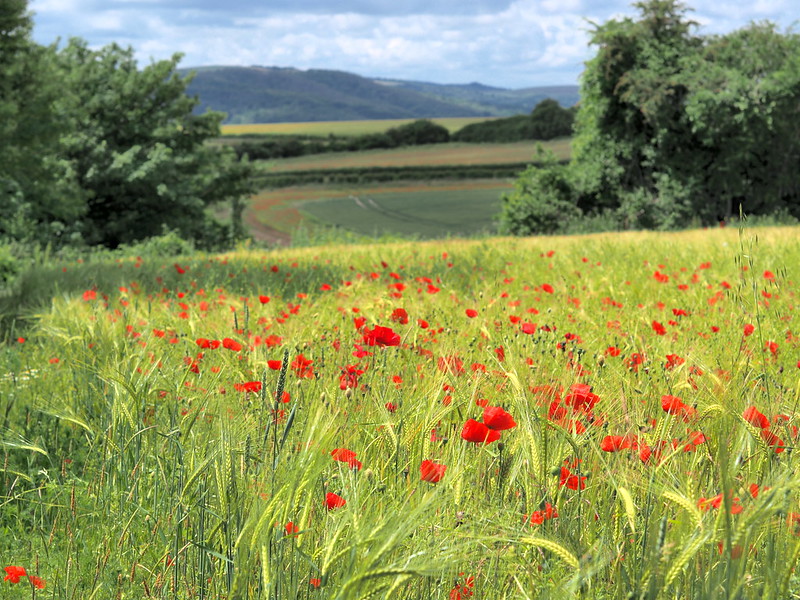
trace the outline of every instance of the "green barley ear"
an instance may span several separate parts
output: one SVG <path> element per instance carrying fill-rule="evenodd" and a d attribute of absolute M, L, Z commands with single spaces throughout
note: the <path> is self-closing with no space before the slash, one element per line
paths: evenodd
<path fill-rule="evenodd" d="M 710 537 L 708 533 L 698 533 L 695 534 L 694 538 L 683 544 L 683 548 L 675 559 L 670 565 L 665 578 L 665 587 L 669 587 L 702 547 L 709 541 Z"/>
<path fill-rule="evenodd" d="M 630 528 L 632 533 L 636 534 L 636 511 L 632 496 L 631 495 L 627 488 L 620 486 L 616 488 L 618 493 L 622 500 Z"/>
<path fill-rule="evenodd" d="M 580 564 L 578 559 L 575 555 L 562 545 L 550 539 L 534 536 L 524 536 L 519 538 L 519 542 L 530 545 L 542 548 L 551 552 L 560 558 L 565 563 L 574 569 L 578 569 Z"/>
<path fill-rule="evenodd" d="M 662 497 L 667 499 L 677 504 L 686 511 L 692 520 L 696 528 L 701 529 L 703 528 L 702 519 L 702 514 L 695 504 L 693 504 L 688 498 L 670 490 L 662 492 Z"/>

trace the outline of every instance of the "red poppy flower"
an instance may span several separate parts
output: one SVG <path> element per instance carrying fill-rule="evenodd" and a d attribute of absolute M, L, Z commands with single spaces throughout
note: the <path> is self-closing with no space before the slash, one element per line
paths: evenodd
<path fill-rule="evenodd" d="M 225 337 L 222 341 L 222 347 L 236 352 L 240 351 L 242 349 L 242 345 L 238 342 L 230 338 Z"/>
<path fill-rule="evenodd" d="M 743 418 L 753 426 L 765 429 L 770 427 L 770 423 L 768 418 L 753 406 L 748 406 L 743 413 Z"/>
<path fill-rule="evenodd" d="M 259 295 L 259 301 L 261 304 L 265 304 L 269 302 L 270 302 L 270 297 L 266 295 Z"/>
<path fill-rule="evenodd" d="M 785 449 L 783 440 L 779 437 L 773 432 L 768 429 L 761 429 L 761 437 L 767 445 L 771 446 L 775 448 L 775 453 L 782 453 Z"/>
<path fill-rule="evenodd" d="M 486 426 L 493 430 L 500 431 L 510 429 L 517 425 L 512 416 L 501 407 L 485 406 L 483 414 L 483 421 Z"/>
<path fill-rule="evenodd" d="M 668 395 L 663 395 L 661 401 L 663 410 L 669 414 L 683 417 L 684 421 L 687 421 L 696 414 L 696 410 L 692 407 L 685 404 L 683 402 L 679 397 Z"/>
<path fill-rule="evenodd" d="M 310 586 L 314 588 L 319 588 L 321 584 L 321 579 L 319 578 L 310 578 L 309 583 Z"/>
<path fill-rule="evenodd" d="M 376 325 L 372 330 L 366 329 L 365 328 L 362 341 L 369 346 L 376 346 L 383 347 L 400 345 L 401 341 L 400 335 L 395 332 L 390 328 Z"/>
<path fill-rule="evenodd" d="M 466 309 L 465 313 L 467 317 L 472 318 L 474 318 L 478 316 L 478 311 L 470 308 L 471 309 Z"/>
<path fill-rule="evenodd" d="M 580 489 L 583 490 L 586 486 L 585 481 L 588 476 L 578 476 L 577 474 L 573 474 L 567 466 L 562 466 L 560 472 L 559 486 L 565 486 L 569 489 L 576 490 Z"/>
<path fill-rule="evenodd" d="M 303 354 L 298 354 L 294 359 L 290 365 L 290 367 L 297 376 L 301 378 L 314 378 L 314 373 L 312 365 L 314 360 L 306 358 Z"/>
<path fill-rule="evenodd" d="M 544 510 L 538 510 L 533 512 L 530 516 L 530 521 L 531 525 L 535 525 L 542 524 L 546 520 L 558 517 L 558 513 L 556 509 L 548 502 L 546 502 L 546 506 Z"/>
<path fill-rule="evenodd" d="M 570 393 L 564 397 L 564 404 L 571 406 L 574 412 L 585 412 L 590 413 L 593 409 L 595 405 L 600 399 L 597 395 L 591 392 L 591 387 L 586 384 L 573 384 L 570 389 Z"/>
<path fill-rule="evenodd" d="M 29 579 L 31 583 L 35 588 L 40 589 L 45 589 L 45 580 L 37 576 L 33 575 L 28 575 Z"/>
<path fill-rule="evenodd" d="M 292 522 L 290 520 L 285 526 L 285 534 L 286 536 L 290 536 L 295 534 L 299 532 L 299 528 Z"/>
<path fill-rule="evenodd" d="M 356 459 L 356 453 L 348 449 L 342 448 L 338 448 L 331 451 L 331 456 L 338 461 L 347 463 L 352 468 L 360 470 L 362 466 L 362 462 Z"/>
<path fill-rule="evenodd" d="M 444 475 L 447 467 L 445 465 L 434 462 L 430 460 L 423 460 L 420 466 L 420 477 L 422 481 L 426 481 L 432 483 L 436 483 L 440 481 Z"/>
<path fill-rule="evenodd" d="M 464 440 L 478 444 L 489 444 L 500 439 L 501 435 L 499 431 L 491 429 L 485 424 L 472 419 L 468 419 L 462 429 L 461 436 Z"/>
<path fill-rule="evenodd" d="M 244 383 L 238 383 L 234 384 L 234 390 L 241 392 L 250 392 L 257 393 L 261 391 L 262 385 L 262 381 L 252 381 Z"/>
<path fill-rule="evenodd" d="M 623 449 L 627 449 L 631 447 L 629 436 L 611 435 L 606 435 L 600 443 L 601 450 L 607 452 L 615 452 Z"/>
<path fill-rule="evenodd" d="M 666 357 L 667 361 L 664 366 L 665 369 L 670 370 L 675 367 L 685 363 L 685 359 L 676 354 L 667 354 Z"/>
<path fill-rule="evenodd" d="M 339 386 L 341 390 L 345 390 L 349 388 L 357 389 L 359 382 L 359 377 L 364 374 L 364 370 L 360 368 L 360 365 L 347 365 L 341 368 L 341 373 L 339 379 L 340 382 Z"/>
<path fill-rule="evenodd" d="M 327 492 L 325 499 L 325 505 L 327 510 L 333 510 L 337 508 L 340 508 L 346 505 L 346 500 L 340 496 L 331 492 Z"/>
<path fill-rule="evenodd" d="M 401 324 L 407 324 L 409 321 L 409 317 L 407 311 L 403 308 L 396 308 L 390 317 L 390 320 L 397 322 Z"/>
<path fill-rule="evenodd" d="M 6 575 L 3 581 L 9 581 L 12 583 L 18 583 L 20 580 L 20 578 L 26 576 L 27 574 L 24 567 L 14 566 L 8 566 L 4 568 Z"/>

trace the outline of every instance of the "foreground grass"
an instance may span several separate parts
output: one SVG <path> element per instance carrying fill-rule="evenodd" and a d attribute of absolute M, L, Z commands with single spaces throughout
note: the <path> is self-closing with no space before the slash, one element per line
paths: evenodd
<path fill-rule="evenodd" d="M 47 581 L 38 591 L 28 580 L 2 582 L 4 595 L 42 598 L 796 598 L 800 583 L 793 572 L 800 552 L 797 466 L 794 449 L 800 389 L 797 327 L 798 229 L 775 229 L 310 248 L 271 252 L 51 265 L 26 274 L 6 309 L 28 305 L 36 321 L 12 333 L 0 351 L 0 414 L 3 414 L 0 560 Z M 463 439 L 479 426 L 469 418 L 501 429 L 487 445 Z"/>

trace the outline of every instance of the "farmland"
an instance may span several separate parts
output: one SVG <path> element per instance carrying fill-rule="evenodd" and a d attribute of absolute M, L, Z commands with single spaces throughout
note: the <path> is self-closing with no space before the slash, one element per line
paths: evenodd
<path fill-rule="evenodd" d="M 255 240 L 284 243 L 292 230 L 304 223 L 328 224 L 369 236 L 379 233 L 432 237 L 451 235 L 456 232 L 472 234 L 491 230 L 493 217 L 498 212 L 500 195 L 511 189 L 511 177 L 502 177 L 491 180 L 480 178 L 477 169 L 492 170 L 503 165 L 517 165 L 511 172 L 516 173 L 535 158 L 533 143 L 485 144 L 466 144 L 453 143 L 385 150 L 313 155 L 258 163 L 259 181 L 267 181 L 263 177 L 299 177 L 311 173 L 311 185 L 298 185 L 303 179 L 285 184 L 275 189 L 264 188 L 252 197 L 245 218 Z M 542 143 L 542 147 L 553 152 L 558 159 L 567 159 L 570 151 L 569 139 Z M 429 180 L 435 168 L 443 168 L 452 179 Z M 347 198 L 373 198 L 364 209 Z M 375 207 L 378 197 L 391 205 L 390 212 Z M 385 175 L 392 179 L 381 183 L 374 182 L 374 178 Z M 348 181 L 333 183 L 344 176 Z"/>
<path fill-rule="evenodd" d="M 386 150 L 378 150 L 330 154 L 322 154 L 272 161 L 263 166 L 270 171 L 275 172 L 322 169 L 424 166 L 429 165 L 468 166 L 504 163 L 525 163 L 534 161 L 535 145 L 532 141 L 502 144 L 467 144 L 461 143 L 435 144 Z M 553 152 L 558 159 L 568 159 L 570 154 L 570 140 L 558 140 L 550 142 L 542 143 L 542 147 Z"/>
<path fill-rule="evenodd" d="M 510 189 L 509 182 L 493 180 L 473 180 L 465 182 L 402 183 L 389 185 L 332 186 L 304 186 L 262 191 L 253 197 L 246 215 L 249 230 L 256 240 L 269 242 L 276 240 L 276 232 L 287 234 L 303 224 L 325 224 L 366 236 L 374 236 L 380 232 L 391 235 L 416 237 L 422 234 L 441 236 L 456 232 L 475 234 L 484 232 L 498 210 L 500 194 Z M 390 201 L 393 211 L 400 211 L 408 215 L 387 215 L 376 206 L 375 200 Z M 439 221 L 444 217 L 444 226 L 434 223 L 432 228 L 424 228 L 425 214 Z M 437 203 L 439 215 L 428 214 L 433 207 L 433 203 Z M 359 205 L 355 198 L 366 199 Z M 288 242 L 287 237 L 279 238 Z"/>
<path fill-rule="evenodd" d="M 44 262 L 24 273 L 0 305 L 7 318 L 0 354 L 3 467 L 1 554 L 8 576 L 2 583 L 4 597 L 101 598 L 492 598 L 788 598 L 798 594 L 800 491 L 795 454 L 800 396 L 800 340 L 797 321 L 798 229 L 775 228 L 559 237 L 335 246 L 173 257 L 101 255 L 62 262 Z"/>
<path fill-rule="evenodd" d="M 328 136 L 328 135 L 351 136 L 382 132 L 390 128 L 410 123 L 415 119 L 380 119 L 376 120 L 346 121 L 319 121 L 287 123 L 228 124 L 222 126 L 222 136 L 295 135 Z M 430 120 L 445 127 L 452 133 L 469 124 L 487 121 L 497 117 L 453 117 L 449 118 L 434 118 Z"/>

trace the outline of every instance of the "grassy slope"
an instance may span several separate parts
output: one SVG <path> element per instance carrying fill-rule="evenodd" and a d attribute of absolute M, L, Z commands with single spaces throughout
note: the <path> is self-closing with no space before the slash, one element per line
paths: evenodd
<path fill-rule="evenodd" d="M 6 308 L 39 314 L 32 328 L 14 333 L 0 349 L 0 407 L 5 418 L 0 560 L 47 579 L 46 597 L 259 598 L 385 598 L 446 599 L 466 590 L 490 598 L 786 598 L 800 583 L 793 570 L 798 554 L 796 516 L 800 511 L 796 454 L 777 444 L 795 445 L 800 396 L 796 307 L 800 259 L 797 228 L 744 233 L 729 230 L 308 248 L 265 253 L 97 261 L 46 266 L 26 276 Z M 505 407 L 517 423 L 499 441 L 483 447 L 460 438 L 467 419 L 487 420 L 482 404 Z M 399 347 L 366 347 L 354 317 L 398 331 Z M 424 459 L 447 466 L 439 483 L 420 481 Z M 773 422 L 763 430 L 741 417 L 746 407 L 754 406 Z M 606 435 L 629 435 L 626 450 L 603 452 Z M 291 363 L 284 386 L 270 362 L 285 354 Z M 663 395 L 679 396 L 688 407 L 669 414 L 662 409 Z M 239 342 L 215 349 L 197 347 L 198 338 Z M 349 465 L 330 456 L 337 447 L 357 453 Z M 264 381 L 263 392 L 236 391 L 237 384 Z M 327 493 L 337 493 L 347 504 L 326 511 Z M 3 592 L 26 594 L 22 583 L 2 582 Z M 289 392 L 288 403 L 272 401 L 275 388 Z M 576 383 L 590 384 L 597 400 L 574 388 Z M 356 358 L 357 343 L 373 354 Z M 522 332 L 525 322 L 538 325 L 532 334 Z"/>

